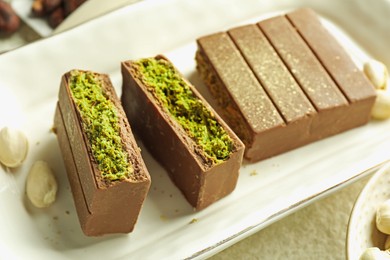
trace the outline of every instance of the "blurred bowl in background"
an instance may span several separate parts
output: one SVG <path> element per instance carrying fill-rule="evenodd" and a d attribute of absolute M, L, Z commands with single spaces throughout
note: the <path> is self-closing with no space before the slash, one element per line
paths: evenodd
<path fill-rule="evenodd" d="M 358 197 L 351 212 L 348 226 L 346 244 L 346 252 L 348 260 L 357 260 L 367 247 L 377 247 L 384 251 L 384 246 L 387 235 L 380 232 L 376 227 L 376 211 L 380 204 L 390 198 L 390 163 L 386 163 L 374 173 L 361 192 Z"/>

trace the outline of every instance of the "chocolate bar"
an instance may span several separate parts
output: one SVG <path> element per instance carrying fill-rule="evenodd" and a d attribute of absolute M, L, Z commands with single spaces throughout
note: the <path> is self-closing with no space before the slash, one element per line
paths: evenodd
<path fill-rule="evenodd" d="M 244 151 L 244 145 L 198 92 L 179 72 L 168 59 L 160 55 L 153 58 L 147 58 L 136 61 L 126 61 L 122 63 L 123 88 L 121 100 L 129 120 L 147 148 L 151 153 L 167 171 L 174 183 L 181 191 L 190 204 L 197 210 L 202 209 L 232 192 L 236 185 Z"/>
<path fill-rule="evenodd" d="M 127 233 L 132 231 L 136 222 L 150 186 L 150 177 L 142 158 L 125 114 L 108 76 L 88 71 L 73 70 L 63 75 L 61 82 L 58 101 L 54 120 L 54 124 L 59 144 L 63 157 L 75 204 L 82 230 L 88 236 L 98 236 L 113 233 Z"/>
<path fill-rule="evenodd" d="M 248 161 L 253 162 L 268 158 L 323 138 L 366 124 L 370 118 L 371 109 L 375 101 L 376 94 L 372 85 L 333 36 L 327 31 L 316 14 L 310 9 L 305 8 L 283 15 L 274 17 L 255 24 L 245 25 L 209 35 L 197 39 L 198 49 L 196 55 L 197 69 L 201 77 L 218 103 L 217 111 L 243 141 L 246 148 L 244 156 Z"/>

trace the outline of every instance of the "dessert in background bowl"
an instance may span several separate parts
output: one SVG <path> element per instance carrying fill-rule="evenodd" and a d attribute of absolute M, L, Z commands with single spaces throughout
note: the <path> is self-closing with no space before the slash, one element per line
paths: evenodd
<path fill-rule="evenodd" d="M 377 210 L 381 204 L 390 199 L 390 163 L 387 163 L 377 170 L 358 196 L 350 216 L 347 233 L 346 248 L 347 260 L 355 260 L 360 258 L 360 257 L 367 248 L 377 247 L 383 251 L 387 235 L 379 231 L 376 224 L 376 214 Z"/>
<path fill-rule="evenodd" d="M 37 17 L 41 17 L 46 19 L 50 27 L 54 29 L 68 16 L 74 11 L 82 4 L 87 0 L 34 0 L 32 4 L 31 11 L 32 15 Z"/>

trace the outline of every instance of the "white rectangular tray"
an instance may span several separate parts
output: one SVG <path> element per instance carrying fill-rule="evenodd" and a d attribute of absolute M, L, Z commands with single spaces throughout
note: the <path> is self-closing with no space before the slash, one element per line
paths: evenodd
<path fill-rule="evenodd" d="M 11 171 L 0 167 L 0 259 L 81 259 L 112 259 L 161 259 L 206 258 L 318 198 L 350 183 L 390 158 L 390 121 L 375 122 L 255 164 L 244 164 L 241 170 L 237 188 L 232 194 L 200 212 L 194 212 L 177 189 L 173 186 L 163 169 L 143 150 L 143 155 L 152 177 L 152 186 L 134 232 L 128 235 L 119 235 L 96 238 L 85 237 L 80 229 L 64 167 L 55 135 L 51 131 L 61 75 L 72 68 L 85 69 L 110 74 L 119 95 L 121 87 L 120 61 L 159 54 L 167 55 L 191 82 L 207 95 L 195 69 L 194 57 L 196 48 L 195 39 L 206 34 L 227 29 L 237 25 L 258 21 L 266 17 L 302 6 L 312 7 L 323 17 L 327 27 L 332 31 L 360 64 L 372 55 L 390 65 L 390 53 L 385 45 L 390 39 L 388 18 L 390 14 L 389 2 L 384 0 L 367 3 L 363 0 L 353 1 L 311 1 L 207 0 L 201 1 L 181 0 L 151 1 L 143 2 L 121 9 L 71 30 L 45 39 L 0 56 L 0 127 L 10 125 L 22 128 L 29 138 L 30 146 L 28 157 L 23 166 Z M 59 182 L 58 200 L 51 208 L 40 210 L 33 208 L 25 197 L 25 178 L 32 163 L 40 159 L 46 160 L 52 167 Z"/>

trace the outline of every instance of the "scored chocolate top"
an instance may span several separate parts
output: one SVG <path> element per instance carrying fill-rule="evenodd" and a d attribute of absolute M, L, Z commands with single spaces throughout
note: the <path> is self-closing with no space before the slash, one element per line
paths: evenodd
<path fill-rule="evenodd" d="M 302 37 L 308 44 L 320 61 L 331 75 L 346 97 L 351 102 L 376 95 L 370 83 L 363 73 L 357 68 L 355 64 L 346 51 L 342 48 L 338 42 L 322 24 L 314 11 L 308 8 L 304 8 L 287 14 L 287 17 L 291 23 L 296 29 Z"/>
<path fill-rule="evenodd" d="M 249 25 L 230 30 L 229 33 L 235 43 L 259 80 L 271 98 L 286 122 L 292 122 L 298 119 L 314 113 L 315 110 L 297 83 L 279 58 L 277 54 L 264 35 L 256 25 Z"/>
<path fill-rule="evenodd" d="M 310 118 L 319 113 L 339 107 L 344 107 L 356 101 L 369 100 L 368 104 L 375 99 L 375 91 L 364 75 L 357 67 L 347 53 L 322 25 L 319 19 L 311 9 L 301 9 L 294 12 L 262 21 L 256 24 L 252 24 L 231 29 L 226 32 L 222 32 L 202 37 L 197 40 L 198 45 L 198 67 L 204 66 L 199 60 L 205 60 L 209 70 L 213 70 L 222 84 L 229 92 L 232 98 L 249 124 L 256 129 L 267 130 Z"/>
<path fill-rule="evenodd" d="M 307 45 L 284 15 L 259 22 L 258 25 L 267 37 L 279 55 L 299 84 L 308 96 L 317 110 L 327 109 L 336 106 L 347 105 L 348 102 L 340 90 Z"/>
<path fill-rule="evenodd" d="M 276 108 L 256 78 L 230 37 L 225 33 L 218 33 L 209 36 L 203 37 L 199 42 L 204 49 L 207 50 L 207 57 L 213 65 L 219 77 L 231 94 L 231 98 L 235 101 L 246 120 L 256 133 L 284 125 L 284 121 Z M 229 53 L 229 55 L 224 54 Z"/>

